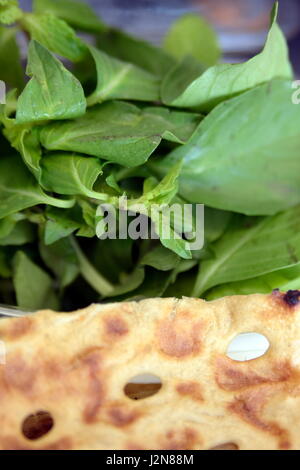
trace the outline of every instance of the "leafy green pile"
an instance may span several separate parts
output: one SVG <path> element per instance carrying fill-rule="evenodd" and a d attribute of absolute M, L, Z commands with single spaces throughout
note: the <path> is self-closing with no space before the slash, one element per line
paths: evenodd
<path fill-rule="evenodd" d="M 277 3 L 273 9 L 270 28 L 263 51 L 245 63 L 231 65 L 220 63 L 220 52 L 217 39 L 211 27 L 196 15 L 187 15 L 177 21 L 166 35 L 163 47 L 159 48 L 105 25 L 86 4 L 71 0 L 34 0 L 32 13 L 22 12 L 16 0 L 0 0 L 0 77 L 8 86 L 6 105 L 0 106 L 0 303 L 16 304 L 24 309 L 53 308 L 73 309 L 91 302 L 155 296 L 200 296 L 210 299 L 225 295 L 300 288 L 300 108 L 292 103 L 292 73 L 285 39 L 276 21 Z M 114 204 L 124 195 L 133 204 L 205 203 L 205 243 L 203 249 L 195 251 L 188 250 L 184 239 L 165 240 L 158 225 L 158 240 L 131 239 L 101 240 L 96 235 L 97 207 L 104 202 Z M 29 41 L 25 80 L 17 39 L 21 31 Z"/>

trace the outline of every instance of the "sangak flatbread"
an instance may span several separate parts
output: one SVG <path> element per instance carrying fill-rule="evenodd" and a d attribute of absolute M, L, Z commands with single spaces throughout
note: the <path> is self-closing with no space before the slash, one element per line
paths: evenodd
<path fill-rule="evenodd" d="M 195 299 L 150 299 L 145 301 L 91 306 L 75 313 L 58 313 L 43 311 L 23 318 L 0 320 L 0 338 L 6 345 L 6 365 L 0 365 L 0 449 L 163 449 L 196 450 L 217 448 L 248 449 L 300 449 L 300 313 L 299 292 L 294 291 L 287 294 L 275 292 L 271 295 L 254 295 L 229 297 L 211 302 Z M 255 332 L 265 335 L 271 344 L 268 352 L 260 358 L 243 362 L 234 361 L 226 356 L 228 344 L 238 333 Z M 162 386 L 156 394 L 144 399 L 133 400 L 124 394 L 124 387 L 131 378 L 142 373 L 152 373 L 161 378 Z M 41 437 L 36 429 L 26 430 L 27 416 L 44 414 L 44 427 L 50 431 Z"/>

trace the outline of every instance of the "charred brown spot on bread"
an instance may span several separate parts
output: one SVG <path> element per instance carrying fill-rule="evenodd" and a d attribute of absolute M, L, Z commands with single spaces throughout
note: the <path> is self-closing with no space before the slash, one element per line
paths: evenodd
<path fill-rule="evenodd" d="M 84 354 L 80 356 L 80 361 L 82 365 L 88 367 L 88 395 L 87 402 L 84 409 L 83 414 L 83 418 L 86 423 L 90 424 L 98 420 L 98 413 L 103 403 L 104 397 L 104 387 L 103 382 L 100 377 L 101 377 L 101 364 L 102 358 L 101 354 L 97 348 L 91 348 L 90 350 L 86 350 Z"/>
<path fill-rule="evenodd" d="M 63 365 L 55 360 L 48 359 L 50 360 L 46 360 L 43 369 L 45 375 L 53 379 L 58 380 L 63 377 L 65 373 Z"/>
<path fill-rule="evenodd" d="M 202 393 L 201 386 L 196 382 L 190 381 L 188 382 L 184 382 L 180 383 L 176 386 L 176 390 L 180 395 L 189 397 L 196 401 L 203 401 L 204 399 Z"/>
<path fill-rule="evenodd" d="M 272 392 L 269 387 L 260 387 L 257 389 L 251 390 L 235 398 L 233 402 L 229 406 L 229 411 L 236 413 L 239 417 L 255 427 L 278 438 L 278 448 L 289 448 L 290 442 L 288 431 L 284 429 L 278 424 L 276 422 L 266 421 L 261 418 L 263 409 L 267 402 L 270 394 L 274 393 L 274 391 Z"/>
<path fill-rule="evenodd" d="M 37 367 L 30 365 L 19 354 L 14 357 L 10 359 L 3 369 L 3 377 L 6 384 L 8 388 L 12 388 L 16 389 L 25 395 L 29 395 L 33 393 L 37 377 L 38 372 Z"/>
<path fill-rule="evenodd" d="M 254 369 L 251 370 L 248 364 L 243 362 L 236 362 L 226 357 L 219 357 L 216 362 L 216 382 L 221 389 L 228 391 L 238 391 L 247 388 L 263 384 L 285 382 L 289 380 L 292 377 L 293 373 L 292 369 L 289 363 L 285 361 L 271 364 L 265 369 L 261 369 L 259 372 Z"/>
<path fill-rule="evenodd" d="M 298 290 L 289 290 L 283 295 L 283 299 L 286 304 L 291 307 L 293 307 L 299 304 L 300 302 L 300 291 Z"/>
<path fill-rule="evenodd" d="M 34 322 L 32 318 L 28 317 L 24 317 L 22 318 L 12 319 L 10 324 L 4 329 L 0 328 L 0 338 L 4 340 L 11 340 L 9 341 L 17 340 L 26 335 L 30 333 L 34 327 Z"/>
<path fill-rule="evenodd" d="M 105 322 L 106 330 L 108 334 L 115 337 L 122 336 L 126 335 L 129 331 L 128 325 L 126 323 L 121 317 L 117 317 L 116 316 L 112 317 L 105 318 Z"/>
<path fill-rule="evenodd" d="M 84 421 L 89 424 L 95 422 L 97 419 L 97 414 L 103 403 L 103 386 L 100 380 L 95 376 L 91 373 L 90 379 L 89 392 L 89 396 L 83 413 Z"/>
<path fill-rule="evenodd" d="M 125 449 L 128 450 L 147 450 L 144 447 L 137 443 L 133 442 L 129 442 L 125 445 Z"/>
<path fill-rule="evenodd" d="M 226 442 L 213 447 L 208 450 L 239 450 L 239 449 L 238 445 L 233 442 Z"/>
<path fill-rule="evenodd" d="M 281 293 L 279 289 L 274 289 L 272 293 L 273 298 L 277 299 L 281 302 L 283 306 L 288 307 L 291 309 L 295 307 L 300 305 L 300 290 L 288 290 L 286 293 L 282 292 Z"/>
<path fill-rule="evenodd" d="M 168 356 L 175 358 L 185 358 L 194 355 L 199 354 L 202 346 L 203 323 L 199 321 L 187 321 L 186 315 L 180 315 L 180 318 L 168 319 L 161 321 L 158 328 L 158 339 L 159 349 Z"/>
<path fill-rule="evenodd" d="M 125 408 L 127 407 L 116 406 L 112 406 L 108 411 L 109 418 L 111 423 L 115 426 L 118 427 L 122 427 L 127 426 L 135 422 L 141 415 L 140 411 L 134 410 L 129 410 Z"/>
<path fill-rule="evenodd" d="M 22 424 L 22 432 L 25 437 L 30 440 L 35 440 L 40 438 L 47 434 L 54 426 L 54 422 L 53 418 L 49 412 L 42 410 L 30 415 L 25 418 Z"/>
<path fill-rule="evenodd" d="M 186 428 L 182 429 L 175 430 L 171 430 L 167 432 L 164 445 L 161 449 L 170 450 L 189 450 L 195 447 L 197 443 L 200 444 L 202 440 L 196 430 L 187 426 Z"/>

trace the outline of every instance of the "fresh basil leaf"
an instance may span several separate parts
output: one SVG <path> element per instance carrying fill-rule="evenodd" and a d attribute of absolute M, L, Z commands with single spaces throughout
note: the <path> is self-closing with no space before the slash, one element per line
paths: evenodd
<path fill-rule="evenodd" d="M 78 203 L 82 210 L 82 215 L 84 220 L 87 225 L 95 230 L 96 218 L 96 210 L 97 206 L 88 201 L 84 199 L 82 199 L 78 201 Z"/>
<path fill-rule="evenodd" d="M 56 119 L 68 119 L 80 116 L 85 113 L 86 106 L 86 102 L 81 84 L 77 80 L 50 52 L 37 42 L 31 41 L 29 48 L 29 56 L 27 70 L 27 74 L 32 77 L 19 98 L 17 108 L 16 120 L 18 124 Z"/>
<path fill-rule="evenodd" d="M 147 206 L 151 204 L 169 204 L 174 198 L 178 190 L 178 179 L 181 171 L 182 165 L 182 161 L 180 161 L 175 164 L 163 179 L 157 184 L 155 179 L 151 178 L 145 180 L 144 185 L 144 189 L 142 197 L 135 202 L 138 204 L 143 204 Z"/>
<path fill-rule="evenodd" d="M 99 193 L 92 190 L 97 179 L 102 173 L 102 166 L 100 161 L 96 158 L 70 154 L 56 153 L 45 156 L 42 161 L 42 185 L 50 191 L 65 195 L 83 195 L 91 198 L 103 200 L 107 200 L 107 195 Z"/>
<path fill-rule="evenodd" d="M 40 162 L 42 155 L 39 139 L 39 134 L 37 128 L 32 128 L 28 126 L 24 125 L 17 125 L 13 124 L 8 127 L 4 130 L 4 134 L 11 143 L 14 148 L 19 151 L 23 158 L 24 162 L 28 168 L 40 183 L 41 173 Z"/>
<path fill-rule="evenodd" d="M 180 182 L 180 194 L 189 201 L 207 204 L 211 207 L 253 215 L 269 215 L 300 203 L 300 175 L 299 171 L 300 133 L 300 117 L 299 108 L 291 102 L 291 82 L 276 80 L 254 89 L 219 105 L 201 122 L 197 130 L 186 145 L 177 149 L 155 166 L 157 172 L 159 168 L 165 173 L 176 161 L 184 159 Z"/>
<path fill-rule="evenodd" d="M 180 64 L 176 66 L 164 80 L 161 91 L 163 102 L 169 105 L 179 107 L 190 107 L 200 109 L 205 111 L 210 110 L 219 103 L 239 93 L 241 93 L 267 81 L 277 78 L 290 79 L 292 76 L 292 72 L 288 57 L 287 45 L 284 37 L 276 21 L 278 8 L 277 2 L 272 10 L 272 17 L 271 26 L 263 51 L 243 64 L 226 64 L 216 65 L 209 68 L 197 78 L 192 77 L 190 84 L 186 87 L 189 71 L 184 61 Z M 180 82 L 176 77 L 181 76 Z M 180 86 L 183 82 L 184 86 Z"/>
<path fill-rule="evenodd" d="M 25 219 L 25 215 L 23 215 L 20 213 L 15 213 L 0 220 L 0 237 L 1 239 L 7 237 L 12 231 L 18 222 Z"/>
<path fill-rule="evenodd" d="M 21 9 L 19 8 L 19 4 L 18 0 L 1 0 L 0 5 L 0 23 L 1 23 L 5 25 L 10 25 L 14 23 L 20 19 L 22 17 L 23 13 Z"/>
<path fill-rule="evenodd" d="M 154 225 L 155 231 L 164 247 L 171 250 L 184 259 L 189 259 L 192 257 L 191 252 L 187 245 L 187 241 L 182 238 L 182 233 L 178 233 L 176 225 L 176 221 L 172 220 L 170 209 L 167 205 L 173 200 L 178 188 L 178 179 L 181 168 L 181 162 L 178 162 L 159 184 L 153 187 L 154 180 L 151 178 L 144 186 L 144 194 L 139 198 L 126 201 L 125 209 L 134 213 L 143 215 L 149 217 Z M 121 209 L 123 205 L 119 203 Z M 182 228 L 182 223 L 179 227 Z"/>
<path fill-rule="evenodd" d="M 0 219 L 19 211 L 40 204 L 46 204 L 57 207 L 65 208 L 72 207 L 75 201 L 59 199 L 49 196 L 43 191 L 30 173 L 23 164 L 19 156 L 12 156 L 6 157 L 2 156 L 0 159 L 0 198 L 1 202 L 0 207 Z"/>
<path fill-rule="evenodd" d="M 14 127 L 15 123 L 15 121 L 14 120 L 10 118 L 11 114 L 15 113 L 17 105 L 17 89 L 11 89 L 13 90 L 9 90 L 6 94 L 6 103 L 4 104 L 0 104 L 0 122 L 4 127 L 2 131 L 5 135 L 5 131 L 11 127 Z M 1 145 L 3 150 L 7 155 L 7 142 L 5 141 L 4 145 Z M 0 137 L 3 141 L 3 137 L 1 133 L 0 132 Z M 11 152 L 11 148 L 9 146 L 10 150 Z"/>
<path fill-rule="evenodd" d="M 108 186 L 116 191 L 116 193 L 121 195 L 123 191 L 122 190 L 119 185 L 114 174 L 113 173 L 108 176 L 107 176 L 105 180 Z"/>
<path fill-rule="evenodd" d="M 87 53 L 87 47 L 83 41 L 78 37 L 73 29 L 64 21 L 51 14 L 44 14 L 40 15 L 28 13 L 23 17 L 22 22 L 23 27 L 30 35 L 31 39 L 35 40 L 54 53 L 66 58 L 73 62 L 77 62 L 83 59 Z"/>
<path fill-rule="evenodd" d="M 232 212 L 217 210 L 219 209 L 214 209 L 209 207 L 205 207 L 205 236 L 206 240 L 210 243 L 215 241 L 220 238 L 228 227 L 233 216 Z"/>
<path fill-rule="evenodd" d="M 51 270 L 58 280 L 61 290 L 73 283 L 80 273 L 77 257 L 72 246 L 69 238 L 64 238 L 50 245 L 45 245 L 41 240 L 39 247 L 40 253 L 43 260 L 47 267 Z"/>
<path fill-rule="evenodd" d="M 97 86 L 95 90 L 87 100 L 89 106 L 111 99 L 121 99 L 147 101 L 159 101 L 159 80 L 155 76 L 132 64 L 124 62 L 110 56 L 94 47 L 90 46 L 90 50 L 95 62 L 97 74 Z"/>
<path fill-rule="evenodd" d="M 67 211 L 54 208 L 49 208 L 46 212 L 47 221 L 46 221 L 44 233 L 44 241 L 45 245 L 50 245 L 54 243 L 63 238 L 67 237 L 80 228 L 82 223 L 78 215 L 77 206 Z"/>
<path fill-rule="evenodd" d="M 83 31 L 92 32 L 101 32 L 106 28 L 105 26 L 97 15 L 87 3 L 75 0 L 33 0 L 33 8 L 34 12 L 39 14 L 50 13 L 64 20 L 75 28 L 77 28 Z"/>
<path fill-rule="evenodd" d="M 29 257 L 23 251 L 18 251 L 13 260 L 13 280 L 18 306 L 25 311 L 32 311 L 45 308 L 54 309 L 58 309 L 58 299 L 53 288 L 53 282 L 49 275 L 43 271 L 40 267 L 33 263 Z"/>
<path fill-rule="evenodd" d="M 247 295 L 257 293 L 267 294 L 278 288 L 285 292 L 289 290 L 300 290 L 300 264 L 298 264 L 293 267 L 284 268 L 258 277 L 257 278 L 225 284 L 210 290 L 205 297 L 209 300 L 213 300 L 222 297 L 232 295 Z"/>
<path fill-rule="evenodd" d="M 162 135 L 165 140 L 176 143 L 183 144 L 187 142 L 196 130 L 203 117 L 202 115 L 195 113 L 180 111 L 174 111 L 161 107 L 158 106 L 154 107 L 147 107 L 143 108 L 143 113 L 146 114 L 151 115 L 154 123 L 156 122 L 157 127 L 163 129 L 165 126 L 165 131 Z"/>
<path fill-rule="evenodd" d="M 29 243 L 33 242 L 36 236 L 35 231 L 32 224 L 26 220 L 22 220 L 17 223 L 7 235 L 3 237 L 0 237 L 0 246 L 6 246 L 10 245 L 15 246 L 20 246 Z"/>
<path fill-rule="evenodd" d="M 236 223 L 231 225 L 225 234 L 212 247 L 215 257 L 210 260 L 206 260 L 201 263 L 199 273 L 194 288 L 193 295 L 197 297 L 213 287 L 221 284 L 253 278 L 267 273 L 298 264 L 300 259 L 300 234 L 299 229 L 300 205 L 277 215 L 258 219 L 248 218 L 238 219 Z"/>
<path fill-rule="evenodd" d="M 180 259 L 175 253 L 171 251 L 160 245 L 155 248 L 144 255 L 140 264 L 150 266 L 158 270 L 164 271 L 168 271 L 173 269 L 179 265 Z"/>
<path fill-rule="evenodd" d="M 19 89 L 23 89 L 24 85 L 24 74 L 22 68 L 19 48 L 16 39 L 17 28 L 4 28 L 0 27 L 0 79 L 4 81 L 8 85 Z"/>
<path fill-rule="evenodd" d="M 162 112 L 160 116 L 150 109 L 144 111 L 129 103 L 115 101 L 98 105 L 91 109 L 82 117 L 71 122 L 50 124 L 42 129 L 40 137 L 42 145 L 49 150 L 64 150 L 92 155 L 129 167 L 140 165 L 146 161 L 161 142 L 162 138 L 179 141 L 188 134 L 191 135 L 200 119 L 198 115 L 176 112 Z"/>
<path fill-rule="evenodd" d="M 163 212 L 155 208 L 152 208 L 151 213 L 151 220 L 155 226 L 155 230 L 158 235 L 163 246 L 172 251 L 182 258 L 187 259 L 191 259 L 192 255 L 187 243 L 182 237 L 182 234 L 178 233 L 170 224 L 169 217 L 166 217 Z M 169 225 L 169 232 L 166 236 L 166 226 Z"/>
<path fill-rule="evenodd" d="M 182 59 L 186 56 L 192 56 L 206 66 L 213 66 L 219 61 L 221 54 L 217 36 L 210 24 L 203 18 L 195 14 L 186 14 L 179 18 L 171 27 L 164 39 L 164 49 L 178 60 Z"/>
<path fill-rule="evenodd" d="M 131 63 L 159 77 L 163 77 L 175 65 L 176 61 L 166 52 L 162 49 L 142 40 L 131 36 L 119 30 L 113 29 L 109 29 L 109 30 L 98 35 L 98 42 L 97 42 L 99 49 L 103 50 L 107 53 L 125 62 Z"/>

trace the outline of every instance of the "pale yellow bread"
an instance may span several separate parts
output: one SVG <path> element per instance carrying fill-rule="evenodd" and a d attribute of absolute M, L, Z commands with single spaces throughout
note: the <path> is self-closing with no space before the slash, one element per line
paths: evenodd
<path fill-rule="evenodd" d="M 272 295 L 233 296 L 210 302 L 197 299 L 152 299 L 136 302 L 95 305 L 73 313 L 58 313 L 43 311 L 21 318 L 0 320 L 0 339 L 6 345 L 6 364 L 0 366 L 0 449 L 162 449 L 197 450 L 223 447 L 245 449 L 300 449 L 300 303 L 295 299 L 275 291 Z M 271 344 L 268 352 L 260 358 L 243 362 L 234 361 L 226 356 L 227 345 L 238 333 L 255 332 L 265 335 Z M 160 377 L 163 386 L 154 396 L 133 401 L 124 394 L 124 386 L 133 376 L 149 372 Z M 26 439 L 22 431 L 22 424 L 27 416 L 44 409 L 53 416 L 54 426 L 45 436 L 35 440 Z"/>

